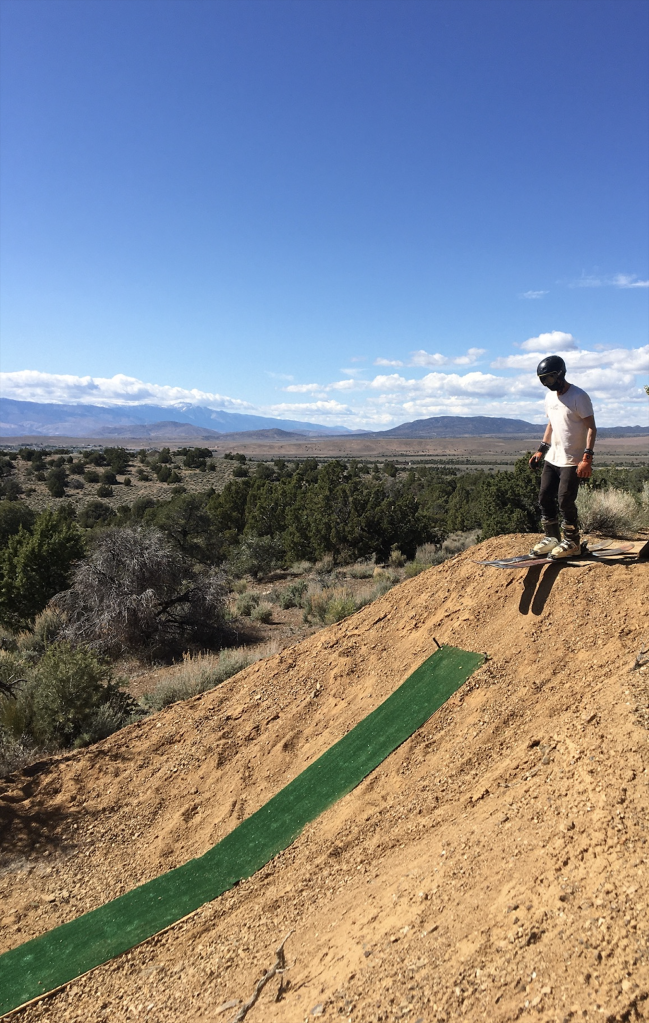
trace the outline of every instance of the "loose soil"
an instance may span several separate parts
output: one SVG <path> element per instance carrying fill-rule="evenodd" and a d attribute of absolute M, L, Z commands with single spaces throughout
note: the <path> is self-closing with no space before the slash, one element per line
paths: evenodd
<path fill-rule="evenodd" d="M 541 1020 L 634 1020 L 649 1016 L 649 949 L 647 945 L 649 764 L 647 721 L 649 670 L 640 651 L 649 643 L 649 571 L 646 563 L 500 571 L 475 565 L 472 560 L 526 550 L 530 537 L 494 538 L 402 584 L 360 612 L 253 666 L 207 694 L 178 704 L 89 748 L 50 759 L 2 783 L 0 809 L 5 827 L 2 856 L 2 949 L 10 948 L 206 851 L 386 698 L 440 642 L 488 653 L 489 659 L 450 702 L 357 788 L 314 822 L 262 871 L 172 928 L 13 1017 L 24 1023 L 146 1019 L 167 1023 L 231 1020 L 275 955 L 287 932 L 288 987 L 277 1003 L 278 979 L 268 985 L 246 1019 L 268 1023 L 297 1023 L 320 1016 L 362 1021 Z"/>

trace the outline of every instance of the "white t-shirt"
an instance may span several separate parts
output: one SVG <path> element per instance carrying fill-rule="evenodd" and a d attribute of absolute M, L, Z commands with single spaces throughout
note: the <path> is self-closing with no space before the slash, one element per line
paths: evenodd
<path fill-rule="evenodd" d="M 588 428 L 584 422 L 584 418 L 593 415 L 592 403 L 587 393 L 576 385 L 570 384 L 566 392 L 560 396 L 557 392 L 549 391 L 545 398 L 545 410 L 552 427 L 551 445 L 545 460 L 558 467 L 577 465 L 580 461 L 585 448 Z"/>

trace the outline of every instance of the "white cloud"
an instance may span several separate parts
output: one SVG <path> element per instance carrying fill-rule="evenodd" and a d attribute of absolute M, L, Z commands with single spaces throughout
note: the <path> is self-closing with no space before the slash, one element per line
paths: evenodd
<path fill-rule="evenodd" d="M 557 350 L 557 335 L 568 345 L 575 338 L 562 332 L 550 332 L 528 340 L 518 353 L 494 361 L 488 371 L 463 367 L 483 353 L 476 348 L 457 358 L 468 362 L 433 366 L 418 380 L 418 372 L 399 372 L 400 366 L 367 380 L 341 379 L 328 384 L 289 384 L 284 387 L 296 400 L 262 406 L 210 392 L 146 383 L 122 374 L 109 378 L 54 375 L 32 371 L 5 374 L 1 379 L 3 393 L 10 397 L 33 401 L 112 405 L 145 404 L 173 405 L 183 403 L 284 418 L 295 418 L 354 428 L 384 429 L 409 420 L 441 415 L 481 415 L 516 418 L 542 422 L 544 391 L 534 373 L 541 354 L 534 350 L 542 338 L 554 338 L 553 350 Z M 592 394 L 598 425 L 646 424 L 647 401 L 638 376 L 649 371 L 649 345 L 637 348 L 576 349 L 567 354 L 568 378 Z M 338 396 L 351 403 L 339 402 Z"/>
<path fill-rule="evenodd" d="M 401 367 L 405 364 L 400 360 L 392 360 L 379 357 L 375 359 L 373 364 L 376 366 L 393 367 Z"/>
<path fill-rule="evenodd" d="M 609 277 L 601 277 L 594 275 L 589 275 L 582 273 L 581 277 L 575 281 L 571 282 L 569 286 L 573 288 L 594 288 L 610 286 L 616 287 L 621 289 L 640 288 L 649 288 L 649 280 L 640 280 L 636 274 L 625 274 L 619 273 Z"/>
<path fill-rule="evenodd" d="M 438 353 L 429 353 L 424 350 L 419 350 L 411 353 L 411 357 L 408 365 L 412 366 L 427 367 L 451 365 L 470 365 L 474 363 L 484 354 L 486 350 L 479 348 L 473 347 L 467 350 L 466 355 L 451 358 Z"/>
<path fill-rule="evenodd" d="M 576 341 L 572 334 L 554 330 L 549 332 L 542 333 L 536 337 L 532 337 L 521 343 L 519 347 L 524 351 L 545 354 L 553 352 L 564 352 L 577 350 L 578 346 Z"/>
<path fill-rule="evenodd" d="M 594 275 L 587 275 L 583 273 L 580 278 L 570 283 L 569 287 L 576 288 L 595 288 L 603 286 L 605 282 L 600 278 Z"/>
<path fill-rule="evenodd" d="M 649 288 L 649 280 L 639 280 L 636 275 L 617 274 L 612 280 L 611 283 L 615 286 L 622 289 L 633 288 Z"/>
<path fill-rule="evenodd" d="M 0 391 L 5 397 L 23 400 L 50 403 L 72 403 L 93 404 L 105 406 L 137 404 L 170 405 L 182 403 L 243 412 L 255 410 L 251 403 L 212 392 L 149 383 L 121 374 L 108 378 L 43 373 L 38 371 L 26 370 L 0 374 Z"/>
<path fill-rule="evenodd" d="M 521 294 L 520 297 L 524 299 L 538 299 L 544 296 L 550 292 L 543 290 L 531 290 Z"/>
<path fill-rule="evenodd" d="M 649 345 L 634 349 L 613 348 L 602 350 L 579 350 L 571 353 L 568 360 L 568 374 L 601 367 L 610 367 L 612 371 L 630 374 L 639 374 L 649 370 Z M 512 369 L 534 371 L 541 351 L 533 351 L 525 354 L 502 357 L 495 360 L 490 364 L 492 369 Z"/>
<path fill-rule="evenodd" d="M 267 376 L 271 377 L 273 379 L 290 381 L 294 380 L 294 376 L 291 374 L 279 373 L 271 371 L 265 371 Z"/>
<path fill-rule="evenodd" d="M 306 384 L 290 384 L 283 388 L 283 390 L 293 393 L 302 393 L 319 392 L 323 390 L 323 388 L 320 384 L 314 383 L 308 383 Z"/>
<path fill-rule="evenodd" d="M 287 403 L 275 404 L 264 408 L 263 413 L 272 416 L 293 418 L 296 414 L 312 416 L 316 415 L 318 419 L 323 416 L 335 416 L 338 420 L 351 416 L 357 417 L 357 412 L 348 406 L 333 400 L 321 400 L 316 402 L 300 403 Z"/>
<path fill-rule="evenodd" d="M 474 348 L 469 348 L 466 355 L 458 357 L 452 360 L 453 364 L 458 365 L 471 365 L 478 361 L 483 354 L 485 354 L 486 349 Z"/>

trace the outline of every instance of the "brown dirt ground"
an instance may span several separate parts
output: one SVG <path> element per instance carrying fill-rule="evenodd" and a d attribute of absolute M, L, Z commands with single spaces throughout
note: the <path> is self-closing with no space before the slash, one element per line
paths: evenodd
<path fill-rule="evenodd" d="M 640 667 L 636 656 L 649 639 L 649 570 L 646 563 L 503 571 L 474 565 L 471 559 L 527 549 L 529 536 L 492 539 L 406 582 L 353 616 L 242 672 L 216 690 L 171 708 L 90 748 L 51 759 L 36 774 L 15 776 L 0 787 L 0 809 L 6 828 L 1 861 L 2 949 L 13 947 L 207 850 L 388 696 L 440 642 L 489 653 L 489 659 L 457 695 L 357 788 L 304 830 L 299 839 L 258 874 L 164 933 L 15 1015 L 22 1023 L 74 1021 L 229 1021 L 274 957 L 274 950 L 288 931 L 289 988 L 278 1003 L 275 979 L 246 1018 L 266 1023 L 296 1023 L 319 1016 L 360 1021 L 543 1020 L 635 1020 L 649 1017 L 648 874 L 647 856 L 649 667 Z"/>

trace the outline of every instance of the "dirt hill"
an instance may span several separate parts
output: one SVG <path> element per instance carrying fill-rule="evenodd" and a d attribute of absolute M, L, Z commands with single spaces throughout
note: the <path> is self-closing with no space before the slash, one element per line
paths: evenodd
<path fill-rule="evenodd" d="M 164 933 L 16 1016 L 22 1021 L 229 1021 L 273 958 L 286 933 L 289 989 L 276 1003 L 277 980 L 267 987 L 246 1019 L 262 1023 L 296 1023 L 318 1017 L 363 1021 L 540 1020 L 634 1020 L 649 1017 L 648 897 L 649 668 L 636 665 L 639 651 L 649 640 L 649 569 L 646 563 L 505 572 L 474 565 L 471 559 L 525 550 L 529 536 L 493 539 L 399 586 L 354 616 L 243 672 L 215 691 L 167 710 L 88 749 L 50 760 L 37 773 L 9 780 L 0 796 L 1 813 L 11 827 L 2 849 L 2 948 L 10 948 L 203 852 L 263 803 L 378 704 L 441 642 L 488 653 L 489 659 L 451 701 L 355 790 L 308 827 L 294 844 L 248 881 Z"/>

